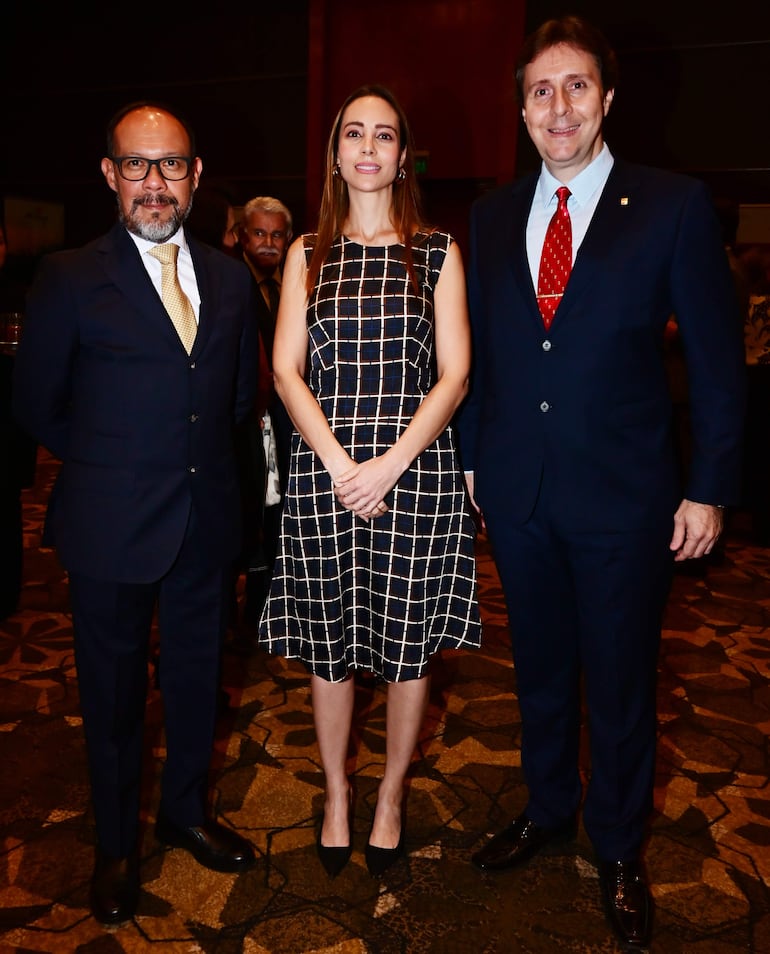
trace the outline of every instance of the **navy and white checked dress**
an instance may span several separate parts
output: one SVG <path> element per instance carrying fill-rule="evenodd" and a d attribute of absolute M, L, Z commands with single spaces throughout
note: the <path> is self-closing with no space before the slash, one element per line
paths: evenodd
<path fill-rule="evenodd" d="M 269 596 L 260 621 L 259 641 L 268 652 L 301 660 L 312 673 L 331 681 L 341 681 L 355 669 L 370 671 L 390 683 L 425 676 L 430 656 L 443 648 L 479 647 L 481 638 L 474 550 L 474 531 L 457 462 L 452 432 L 448 427 L 413 463 L 386 498 L 390 511 L 367 522 L 338 504 L 329 475 L 313 451 L 294 433 L 278 551 Z M 417 235 L 412 255 L 421 290 L 416 295 L 407 276 L 403 246 L 366 247 L 342 237 L 334 242 L 308 306 L 309 360 L 308 383 L 339 441 L 357 462 L 385 452 L 404 430 L 434 382 L 433 290 L 453 238 L 439 231 Z M 306 255 L 311 255 L 313 236 L 305 236 Z"/>

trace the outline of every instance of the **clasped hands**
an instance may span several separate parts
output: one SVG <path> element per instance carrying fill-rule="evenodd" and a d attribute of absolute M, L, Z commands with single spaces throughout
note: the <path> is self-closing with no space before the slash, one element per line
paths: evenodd
<path fill-rule="evenodd" d="M 383 459 L 374 457 L 360 464 L 354 462 L 352 467 L 333 479 L 333 487 L 335 495 L 340 504 L 367 522 L 372 518 L 386 514 L 389 509 L 383 498 L 392 488 L 394 483 L 387 472 Z"/>

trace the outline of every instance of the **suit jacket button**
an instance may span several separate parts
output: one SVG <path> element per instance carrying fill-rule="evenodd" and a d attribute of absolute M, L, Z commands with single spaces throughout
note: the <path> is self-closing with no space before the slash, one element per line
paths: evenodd
<path fill-rule="evenodd" d="M 540 410 L 545 413 L 546 412 L 550 410 L 550 406 L 548 402 L 544 401 L 540 404 Z"/>
<path fill-rule="evenodd" d="M 191 474 L 195 474 L 197 472 L 197 468 L 194 466 L 190 466 L 188 469 L 188 470 Z"/>
<path fill-rule="evenodd" d="M 194 423 L 198 420 L 198 416 L 195 412 L 190 415 L 190 422 Z"/>
<path fill-rule="evenodd" d="M 552 346 L 550 341 L 545 339 L 542 343 L 542 348 L 545 352 L 550 351 L 550 350 Z"/>

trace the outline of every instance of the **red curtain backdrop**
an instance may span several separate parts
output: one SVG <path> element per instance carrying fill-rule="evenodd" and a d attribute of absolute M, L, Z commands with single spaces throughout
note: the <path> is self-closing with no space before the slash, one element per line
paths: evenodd
<path fill-rule="evenodd" d="M 523 38 L 525 3 L 510 0 L 393 0 L 374 6 L 361 4 L 358 0 L 310 0 L 307 135 L 307 205 L 311 224 L 320 199 L 323 158 L 327 136 L 340 104 L 353 89 L 365 83 L 381 83 L 391 88 L 404 107 L 413 130 L 417 150 L 428 154 L 426 180 L 510 180 L 514 174 L 519 117 L 513 72 L 514 58 Z"/>

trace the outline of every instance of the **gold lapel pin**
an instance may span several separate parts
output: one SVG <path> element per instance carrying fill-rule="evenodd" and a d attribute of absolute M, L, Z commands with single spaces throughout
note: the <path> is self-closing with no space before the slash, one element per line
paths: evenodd
<path fill-rule="evenodd" d="M 629 198 L 625 196 L 620 198 L 620 205 L 623 206 L 627 206 L 629 203 Z"/>

